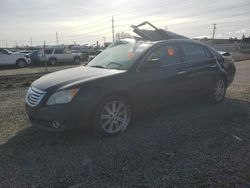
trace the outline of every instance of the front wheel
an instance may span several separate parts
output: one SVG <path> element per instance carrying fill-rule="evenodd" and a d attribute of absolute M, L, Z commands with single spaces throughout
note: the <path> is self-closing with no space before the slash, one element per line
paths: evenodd
<path fill-rule="evenodd" d="M 215 81 L 210 92 L 210 101 L 213 103 L 220 103 L 224 99 L 226 91 L 226 82 L 224 78 L 221 77 Z"/>
<path fill-rule="evenodd" d="M 49 61 L 49 63 L 50 65 L 55 66 L 57 64 L 57 60 L 55 58 L 51 58 Z"/>
<path fill-rule="evenodd" d="M 131 111 L 131 107 L 129 103 L 126 99 L 127 98 L 117 96 L 113 96 L 108 98 L 101 103 L 97 108 L 94 116 L 93 123 L 93 128 L 95 132 L 96 133 L 103 136 L 112 136 L 120 134 L 124 132 L 129 124 L 132 115 Z"/>
<path fill-rule="evenodd" d="M 26 65 L 27 65 L 25 60 L 23 59 L 19 59 L 18 61 L 17 59 L 16 65 L 17 67 L 22 68 L 26 67 Z"/>
<path fill-rule="evenodd" d="M 80 64 L 81 60 L 80 57 L 75 57 L 74 60 L 75 65 L 76 64 Z"/>

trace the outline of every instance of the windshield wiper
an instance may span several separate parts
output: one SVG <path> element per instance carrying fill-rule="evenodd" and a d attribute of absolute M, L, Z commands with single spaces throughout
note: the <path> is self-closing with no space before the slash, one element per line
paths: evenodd
<path fill-rule="evenodd" d="M 119 69 L 122 67 L 122 64 L 114 62 L 111 62 L 107 64 L 108 69 L 109 68 L 111 68 L 114 69 L 112 68 Z M 111 65 L 116 65 L 118 67 L 108 67 Z"/>
<path fill-rule="evenodd" d="M 94 65 L 89 67 L 100 68 L 106 68 L 106 67 L 99 65 Z"/>

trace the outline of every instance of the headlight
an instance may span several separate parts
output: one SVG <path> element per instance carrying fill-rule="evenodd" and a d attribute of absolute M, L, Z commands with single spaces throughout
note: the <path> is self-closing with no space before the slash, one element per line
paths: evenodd
<path fill-rule="evenodd" d="M 74 88 L 76 89 L 63 90 L 55 93 L 50 96 L 46 103 L 46 105 L 63 104 L 68 103 L 72 100 L 79 90 L 80 89 Z"/>

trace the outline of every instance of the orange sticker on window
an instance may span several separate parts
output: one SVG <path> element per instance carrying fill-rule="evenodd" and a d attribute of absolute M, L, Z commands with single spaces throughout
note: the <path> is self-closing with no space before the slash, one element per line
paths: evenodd
<path fill-rule="evenodd" d="M 132 52 L 129 52 L 128 54 L 128 58 L 129 60 L 133 59 L 134 55 Z"/>
<path fill-rule="evenodd" d="M 168 48 L 168 55 L 170 56 L 174 56 L 174 50 L 170 48 Z"/>

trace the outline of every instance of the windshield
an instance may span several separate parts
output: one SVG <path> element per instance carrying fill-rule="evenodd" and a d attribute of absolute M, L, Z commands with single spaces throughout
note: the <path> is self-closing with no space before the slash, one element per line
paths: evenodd
<path fill-rule="evenodd" d="M 105 50 L 94 58 L 87 66 L 100 68 L 115 69 L 128 70 L 131 66 L 138 58 L 142 52 L 143 52 L 147 49 L 153 44 L 149 43 L 141 42 L 136 42 L 133 40 L 128 41 L 124 40 L 120 41 L 117 41 L 111 45 Z"/>

